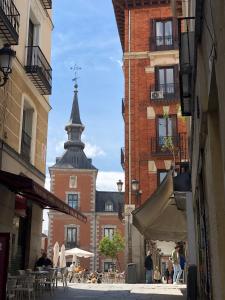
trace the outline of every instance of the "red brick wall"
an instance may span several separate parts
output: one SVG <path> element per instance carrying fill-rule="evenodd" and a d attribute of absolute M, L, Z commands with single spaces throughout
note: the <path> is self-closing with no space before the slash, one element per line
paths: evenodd
<path fill-rule="evenodd" d="M 140 188 L 143 192 L 141 199 L 142 204 L 154 192 L 157 187 L 157 174 L 148 172 L 148 161 L 154 159 L 157 169 L 165 169 L 164 160 L 171 160 L 172 156 L 157 157 L 152 155 L 151 150 L 151 138 L 156 136 L 156 119 L 147 119 L 147 106 L 153 106 L 156 115 L 163 115 L 163 106 L 168 106 L 168 104 L 155 104 L 150 99 L 150 87 L 155 84 L 155 73 L 146 73 L 145 68 L 150 66 L 150 59 L 144 58 L 141 59 L 134 58 L 130 59 L 131 73 L 131 122 L 131 179 L 137 179 L 140 183 Z M 155 8 L 131 9 L 131 52 L 150 52 L 151 22 L 152 19 L 172 17 L 171 8 L 163 6 Z M 129 161 L 128 154 L 128 97 L 129 93 L 128 89 L 129 63 L 129 59 L 124 59 L 125 94 L 125 202 L 128 203 L 128 165 Z M 126 11 L 125 18 L 125 52 L 128 52 L 128 11 Z M 186 123 L 180 118 L 178 118 L 177 128 L 179 133 L 186 133 Z M 170 105 L 170 114 L 178 114 L 179 99 L 174 103 Z M 135 195 L 132 195 L 132 203 L 135 203 Z"/>

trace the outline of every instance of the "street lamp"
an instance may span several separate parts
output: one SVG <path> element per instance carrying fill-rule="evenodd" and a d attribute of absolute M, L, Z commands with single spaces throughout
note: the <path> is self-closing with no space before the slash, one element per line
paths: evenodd
<path fill-rule="evenodd" d="M 117 182 L 118 192 L 122 192 L 123 182 L 120 180 Z"/>
<path fill-rule="evenodd" d="M 16 53 L 14 50 L 12 50 L 9 44 L 5 44 L 3 48 L 0 49 L 0 70 L 2 73 L 2 75 L 0 77 L 0 87 L 5 85 L 8 79 L 8 75 L 12 72 L 12 58 L 15 57 Z"/>
<path fill-rule="evenodd" d="M 140 201 L 139 200 L 142 193 L 141 189 L 140 191 L 139 188 L 139 181 L 135 179 L 134 178 L 131 182 L 131 188 L 134 193 L 135 193 L 136 197 L 136 203 L 140 205 Z"/>

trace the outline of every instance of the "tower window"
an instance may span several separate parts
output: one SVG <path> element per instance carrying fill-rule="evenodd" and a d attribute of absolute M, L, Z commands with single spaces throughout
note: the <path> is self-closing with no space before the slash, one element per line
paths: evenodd
<path fill-rule="evenodd" d="M 70 193 L 68 194 L 67 195 L 67 201 L 69 206 L 75 209 L 78 209 L 79 205 L 79 198 L 77 193 Z"/>

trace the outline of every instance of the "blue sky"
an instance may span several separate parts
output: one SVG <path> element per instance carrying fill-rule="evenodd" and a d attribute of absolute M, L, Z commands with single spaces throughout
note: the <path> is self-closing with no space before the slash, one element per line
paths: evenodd
<path fill-rule="evenodd" d="M 104 190 L 105 189 L 111 190 L 115 188 L 116 180 L 123 179 L 122 170 L 120 163 L 120 147 L 122 147 L 124 142 L 124 127 L 121 112 L 121 99 L 123 96 L 123 88 L 124 82 L 122 68 L 122 52 L 111 0 L 68 0 L 62 1 L 53 1 L 53 17 L 54 27 L 52 43 L 52 58 L 51 63 L 53 70 L 53 91 L 50 100 L 52 108 L 49 117 L 48 152 L 47 153 L 47 167 L 53 164 L 56 156 L 60 156 L 63 152 L 63 144 L 67 137 L 64 128 L 69 119 L 73 95 L 73 86 L 72 79 L 74 75 L 70 68 L 75 64 L 79 65 L 82 69 L 79 73 L 79 104 L 82 123 L 86 126 L 83 135 L 83 140 L 86 145 L 86 152 L 88 156 L 93 158 L 93 163 L 99 170 L 99 174 L 97 184 L 98 189 Z"/>

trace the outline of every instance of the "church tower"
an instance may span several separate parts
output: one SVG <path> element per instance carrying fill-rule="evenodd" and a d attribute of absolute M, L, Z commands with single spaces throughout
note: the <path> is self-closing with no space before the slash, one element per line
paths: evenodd
<path fill-rule="evenodd" d="M 82 141 L 81 138 L 84 127 L 81 121 L 78 100 L 78 86 L 75 80 L 74 90 L 74 94 L 71 113 L 69 121 L 65 127 L 68 137 L 64 144 L 65 151 L 61 157 L 56 158 L 56 163 L 51 167 L 49 169 L 51 180 L 51 191 L 70 206 L 80 211 L 87 216 L 87 222 L 86 224 L 66 215 L 53 211 L 49 212 L 49 243 L 48 247 L 49 251 L 49 255 L 51 255 L 51 250 L 57 240 L 61 246 L 63 243 L 67 249 L 78 247 L 94 253 L 96 248 L 94 235 L 96 231 L 95 224 L 95 202 L 97 169 L 92 165 L 92 160 L 88 158 L 84 152 L 85 145 Z M 84 259 L 81 265 L 92 270 L 96 268 L 94 259 Z"/>

